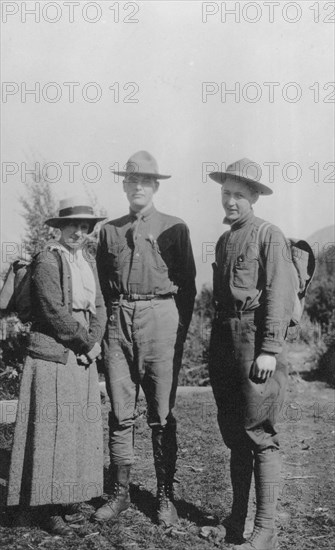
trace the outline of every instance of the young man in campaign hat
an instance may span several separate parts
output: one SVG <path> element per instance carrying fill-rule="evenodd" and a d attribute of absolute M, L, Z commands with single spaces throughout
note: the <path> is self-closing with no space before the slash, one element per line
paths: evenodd
<path fill-rule="evenodd" d="M 218 409 L 218 422 L 225 443 L 231 450 L 231 479 L 233 491 L 232 513 L 224 522 L 227 542 L 235 543 L 234 548 L 242 550 L 275 550 L 278 544 L 274 521 L 280 478 L 279 443 L 275 423 L 283 403 L 288 374 L 284 345 L 284 341 L 293 310 L 295 295 L 293 272 L 290 265 L 288 245 L 283 234 L 279 228 L 255 216 L 252 208 L 259 197 L 272 194 L 272 190 L 260 182 L 262 168 L 254 162 L 244 158 L 230 165 L 225 172 L 213 172 L 209 176 L 221 185 L 222 204 L 225 212 L 224 222 L 231 227 L 217 240 L 213 289 L 216 312 L 211 334 L 209 368 L 211 382 Z M 243 538 L 252 473 L 254 473 L 256 493 L 256 514 L 253 533 L 246 542 Z"/>
<path fill-rule="evenodd" d="M 97 254 L 97 267 L 108 314 L 107 329 L 103 345 L 107 389 L 111 404 L 109 419 L 110 436 L 109 441 L 113 491 L 105 505 L 98 509 L 93 518 L 101 522 L 115 519 L 118 514 L 129 507 L 129 480 L 131 467 L 134 461 L 134 427 L 139 386 L 143 388 L 147 402 L 147 419 L 152 432 L 153 453 L 157 480 L 157 500 L 158 522 L 166 526 L 176 523 L 178 519 L 173 496 L 173 483 L 177 456 L 176 421 L 172 412 L 175 402 L 178 375 L 182 357 L 183 347 L 192 314 L 195 295 L 195 267 L 188 228 L 181 219 L 158 212 L 154 207 L 153 198 L 159 187 L 159 180 L 167 180 L 170 176 L 160 174 L 156 160 L 147 151 L 140 151 L 128 159 L 125 171 L 114 172 L 124 177 L 123 185 L 130 207 L 129 213 L 104 225 L 101 230 Z"/>

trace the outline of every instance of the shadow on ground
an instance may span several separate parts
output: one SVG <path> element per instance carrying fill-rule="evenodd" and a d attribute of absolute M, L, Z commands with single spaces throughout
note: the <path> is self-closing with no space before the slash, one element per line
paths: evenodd
<path fill-rule="evenodd" d="M 156 496 L 142 486 L 134 483 L 130 483 L 130 493 L 131 501 L 136 507 L 143 514 L 154 523 L 157 523 L 157 517 Z M 179 518 L 186 519 L 200 527 L 210 523 L 207 515 L 193 504 L 183 499 L 177 499 L 175 503 Z M 106 495 L 110 494 L 112 489 L 111 480 L 108 467 L 104 467 L 104 491 Z M 91 500 L 90 503 L 96 508 L 98 507 L 103 503 L 102 498 Z M 215 525 L 219 522 L 213 518 L 213 525 Z"/>
<path fill-rule="evenodd" d="M 153 523 L 157 523 L 157 516 L 156 499 L 154 495 L 143 487 L 132 484 L 130 486 L 130 494 L 132 503 L 136 506 L 138 510 L 147 516 Z M 180 500 L 176 500 L 175 503 L 179 518 L 186 519 L 191 522 L 200 527 L 210 523 L 207 515 L 193 504 L 182 499 Z M 215 525 L 219 522 L 213 518 L 212 525 Z"/>
<path fill-rule="evenodd" d="M 306 381 L 310 382 L 319 381 L 324 382 L 330 386 L 331 388 L 335 388 L 335 343 L 333 343 L 328 349 L 320 358 L 318 362 L 316 367 L 313 369 L 300 372 L 301 377 Z"/>

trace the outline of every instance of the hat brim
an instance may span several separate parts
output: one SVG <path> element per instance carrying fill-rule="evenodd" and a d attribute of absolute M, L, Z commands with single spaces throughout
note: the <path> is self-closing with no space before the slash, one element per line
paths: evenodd
<path fill-rule="evenodd" d="M 165 175 L 149 173 L 141 172 L 130 172 L 122 171 L 120 172 L 116 171 L 112 171 L 114 174 L 122 176 L 128 176 L 133 175 L 146 176 L 150 177 L 154 179 L 168 179 L 172 177 L 169 175 Z"/>
<path fill-rule="evenodd" d="M 208 175 L 211 179 L 222 185 L 228 177 L 234 178 L 239 181 L 241 181 L 245 183 L 260 194 L 265 195 L 269 195 L 273 194 L 273 190 L 267 186 L 255 180 L 250 179 L 230 172 L 213 172 Z"/>
<path fill-rule="evenodd" d="M 77 219 L 84 220 L 90 223 L 91 226 L 93 226 L 100 221 L 101 221 L 107 218 L 105 217 L 98 217 L 81 214 L 75 214 L 75 215 L 59 217 L 51 218 L 45 221 L 44 223 L 49 226 L 52 227 L 58 228 L 63 225 L 64 225 L 64 222 L 69 222 L 69 221 Z"/>

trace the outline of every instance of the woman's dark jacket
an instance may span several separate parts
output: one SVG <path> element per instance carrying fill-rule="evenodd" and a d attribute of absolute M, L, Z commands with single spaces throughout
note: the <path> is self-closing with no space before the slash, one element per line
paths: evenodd
<path fill-rule="evenodd" d="M 106 322 L 106 313 L 98 279 L 94 259 L 88 262 L 93 271 L 96 284 L 96 314 L 89 313 L 89 325 L 88 330 L 72 316 L 72 279 L 69 265 L 61 250 L 46 248 L 35 257 L 33 261 L 32 288 L 32 300 L 33 320 L 27 353 L 32 357 L 66 364 L 70 349 L 77 355 L 84 354 L 90 351 L 96 342 L 101 342 L 104 333 Z"/>

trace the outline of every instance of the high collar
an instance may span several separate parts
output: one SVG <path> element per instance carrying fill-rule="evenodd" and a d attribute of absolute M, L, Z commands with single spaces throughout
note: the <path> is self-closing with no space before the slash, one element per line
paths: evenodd
<path fill-rule="evenodd" d="M 231 227 L 231 231 L 235 231 L 248 224 L 254 217 L 254 213 L 252 207 L 251 210 L 248 212 L 243 216 L 231 224 L 229 224 Z M 223 221 L 223 223 L 228 223 L 228 221 L 226 217 L 225 217 Z"/>
<path fill-rule="evenodd" d="M 141 212 L 136 212 L 130 209 L 130 215 L 133 220 L 138 219 L 146 220 L 150 218 L 155 212 L 156 214 L 156 209 L 154 205 L 152 203 L 147 209 L 147 207 L 140 211 Z"/>

